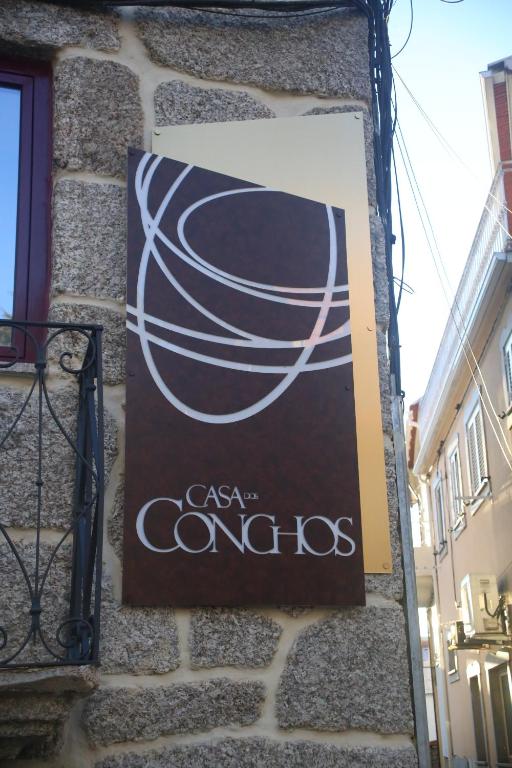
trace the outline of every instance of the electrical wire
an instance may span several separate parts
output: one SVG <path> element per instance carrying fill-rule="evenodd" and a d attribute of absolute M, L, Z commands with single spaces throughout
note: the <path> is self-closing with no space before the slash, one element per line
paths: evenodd
<path fill-rule="evenodd" d="M 394 151 L 392 145 L 392 157 L 394 173 L 394 181 L 399 217 L 400 232 L 401 252 L 401 276 L 398 281 L 394 277 L 394 283 L 398 286 L 399 290 L 398 296 L 396 300 L 396 313 L 398 314 L 400 308 L 404 284 L 406 285 L 404 280 L 406 253 L 405 236 L 402 211 L 400 192 Z M 392 102 L 394 113 L 392 133 L 394 138 L 398 117 L 398 113 L 396 89 L 394 78 L 392 80 Z M 408 293 L 415 292 L 407 290 Z M 395 244 L 396 239 L 392 240 Z"/>
<path fill-rule="evenodd" d="M 399 214 L 400 237 L 401 241 L 401 275 L 399 285 L 399 291 L 396 303 L 396 311 L 399 312 L 404 285 L 405 263 L 406 254 L 405 241 L 405 236 L 403 222 L 400 193 L 398 181 L 398 177 L 394 149 L 392 153 L 395 183 L 395 188 L 397 199 L 397 203 Z"/>
<path fill-rule="evenodd" d="M 397 53 L 391 56 L 391 61 L 392 60 L 402 53 L 406 47 L 411 37 L 413 29 L 414 21 L 414 17 L 413 0 L 409 0 L 410 4 L 410 25 L 408 33 L 406 39 L 404 43 Z"/>
<path fill-rule="evenodd" d="M 136 6 L 154 8 L 178 8 L 194 10 L 201 10 L 223 8 L 245 10 L 251 9 L 269 11 L 276 11 L 280 13 L 289 13 L 312 10 L 314 11 L 332 7 L 348 9 L 353 8 L 357 0 L 200 0 L 196 2 L 192 0 L 74 0 L 47 0 L 55 5 L 79 8 L 86 8 L 107 9 L 113 7 L 132 7 Z"/>
<path fill-rule="evenodd" d="M 402 290 L 407 293 L 411 295 L 415 294 L 415 290 L 406 281 L 401 279 L 397 277 L 394 278 L 395 283 L 398 287 L 402 286 Z"/>
<path fill-rule="evenodd" d="M 458 334 L 465 357 L 475 382 L 478 383 L 473 373 L 473 369 L 468 358 L 464 343 L 466 343 L 469 351 L 473 359 L 475 367 L 481 379 L 483 388 L 494 416 L 495 417 L 507 449 L 512 457 L 512 451 L 509 446 L 505 435 L 503 429 L 502 423 L 493 404 L 482 372 L 469 340 L 467 330 L 459 303 L 455 293 L 453 303 L 449 297 L 440 274 L 438 264 L 432 249 L 431 251 L 445 297 L 449 307 L 452 318 Z M 422 195 L 403 136 L 399 124 L 398 126 L 400 138 L 397 137 L 404 164 L 407 173 L 407 167 L 405 164 L 405 158 L 406 157 L 425 215 L 440 265 L 444 274 L 444 278 L 452 294 L 453 293 L 438 243 L 427 208 Z M 457 309 L 464 333 L 462 336 L 459 325 L 454 313 L 453 306 Z M 486 413 L 495 432 L 490 416 L 486 408 Z M 405 157 L 400 146 L 400 140 L 405 150 Z M 427 240 L 431 249 L 431 245 L 427 235 Z M 409 173 L 408 178 L 411 184 Z M 484 407 L 485 409 L 485 404 L 482 400 Z"/>
<path fill-rule="evenodd" d="M 417 209 L 425 234 L 438 276 L 448 305 L 450 309 L 450 315 L 452 319 L 461 343 L 461 347 L 472 378 L 478 387 L 479 383 L 475 375 L 465 348 L 466 342 L 469 346 L 469 341 L 464 339 L 457 322 L 447 293 L 440 273 L 439 267 L 436 260 L 429 240 L 428 235 L 409 174 L 405 164 L 405 160 L 402 153 L 401 143 L 397 141 L 402 157 Z M 484 400 L 480 394 L 480 400 L 488 419 L 489 423 L 502 453 L 508 466 L 512 471 L 512 464 L 503 448 L 502 444 L 494 426 L 491 416 Z M 503 436 L 503 430 L 500 421 L 499 426 Z M 506 448 L 510 451 L 508 444 L 505 443 Z M 483 383 L 484 381 L 483 376 L 480 374 Z M 492 407 L 492 403 L 489 397 L 489 401 Z"/>
<path fill-rule="evenodd" d="M 463 166 L 473 174 L 469 168 L 448 143 L 420 105 L 395 68 L 395 72 L 425 119 L 445 148 L 461 162 Z M 501 420 L 494 406 L 477 359 L 470 344 L 468 348 L 474 362 L 475 366 L 482 380 L 482 385 L 493 414 L 497 421 L 499 428 L 508 451 L 512 454 L 508 441 L 504 432 Z M 510 233 L 500 220 L 500 214 L 496 215 L 486 203 L 484 207 L 508 238 Z M 464 331 L 467 336 L 467 331 L 461 309 L 457 299 L 457 294 L 449 287 L 454 296 L 454 305 L 458 312 Z M 437 242 L 434 235 L 434 239 L 438 254 L 445 276 L 446 281 L 449 286 L 449 281 Z M 494 194 L 489 195 L 499 204 L 501 210 L 510 211 Z M 433 234 L 433 231 L 430 219 L 428 219 L 430 228 Z M 422 199 L 422 203 L 426 211 L 426 207 Z"/>
<path fill-rule="evenodd" d="M 443 135 L 433 122 L 405 82 L 395 66 L 393 64 L 393 69 L 407 93 L 432 131 L 447 153 L 457 160 L 477 183 L 481 184 L 481 181 L 470 166 L 464 161 Z M 506 202 L 500 201 L 498 197 L 492 193 L 488 195 L 493 198 L 503 209 L 512 215 L 512 210 L 506 206 Z M 507 236 L 511 237 L 510 233 L 500 222 L 496 217 L 496 221 Z M 483 206 L 493 215 L 491 209 L 486 205 Z"/>
<path fill-rule="evenodd" d="M 390 319 L 388 331 L 388 343 L 391 373 L 394 378 L 397 393 L 401 393 L 400 348 L 398 323 L 392 260 L 393 241 L 391 205 L 392 151 L 393 136 L 396 118 L 393 112 L 392 103 L 393 80 L 388 29 L 388 19 L 394 3 L 387 0 L 367 0 L 370 35 L 370 58 L 373 84 L 372 93 L 372 111 L 374 119 L 375 153 L 375 168 L 377 188 L 377 212 L 382 221 L 385 237 L 385 251 L 390 309 Z"/>
<path fill-rule="evenodd" d="M 475 375 L 474 370 L 466 350 L 466 346 L 470 349 L 492 410 L 498 422 L 502 436 L 506 440 L 500 420 L 492 404 L 485 382 L 484 378 L 468 339 L 466 327 L 463 335 L 453 309 L 453 305 L 448 295 L 438 262 L 442 265 L 447 280 L 446 272 L 432 224 L 420 188 L 418 184 L 406 145 L 399 124 L 398 125 L 397 143 L 418 214 L 441 286 L 449 308 L 449 312 L 453 322 L 472 378 L 478 387 L 479 383 Z M 499 447 L 509 467 L 512 472 L 512 463 L 503 447 L 484 399 L 480 396 L 481 402 Z M 505 440 L 505 446 L 512 457 L 512 451 Z M 434 244 L 439 256 L 436 257 L 432 243 Z M 423 214 L 419 204 L 420 199 L 423 209 Z M 428 229 L 425 223 L 424 215 L 428 223 Z"/>
<path fill-rule="evenodd" d="M 190 6 L 190 10 L 217 15 L 248 19 L 256 18 L 261 19 L 284 19 L 302 17 L 328 13 L 342 9 L 335 6 L 314 10 L 308 10 L 297 12 L 275 12 L 269 11 L 265 13 L 245 13 L 242 15 L 234 11 L 229 11 L 217 9 L 205 8 L 198 6 Z"/>

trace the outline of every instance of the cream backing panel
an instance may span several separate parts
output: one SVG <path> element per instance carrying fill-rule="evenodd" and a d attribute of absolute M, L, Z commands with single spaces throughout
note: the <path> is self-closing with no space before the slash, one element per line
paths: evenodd
<path fill-rule="evenodd" d="M 153 132 L 153 152 L 177 160 L 344 209 L 346 218 L 346 228 L 357 435 L 365 572 L 388 573 L 392 570 L 377 355 L 376 332 L 363 124 L 361 112 L 312 116 L 220 123 L 160 127 Z"/>

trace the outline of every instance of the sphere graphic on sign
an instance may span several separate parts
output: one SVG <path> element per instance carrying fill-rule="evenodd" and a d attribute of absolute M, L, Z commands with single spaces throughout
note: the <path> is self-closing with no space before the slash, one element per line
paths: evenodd
<path fill-rule="evenodd" d="M 199 252 L 191 245 L 188 230 L 194 219 L 211 206 L 249 196 L 252 202 L 281 193 L 270 188 L 250 186 L 225 190 L 204 196 L 191 202 L 176 217 L 175 231 L 172 238 L 162 225 L 162 220 L 175 201 L 178 190 L 183 193 L 195 170 L 194 166 L 185 166 L 155 207 L 152 183 L 162 158 L 146 153 L 141 157 L 135 176 L 135 192 L 145 239 L 138 270 L 135 305 L 128 305 L 128 330 L 138 335 L 145 362 L 154 382 L 166 400 L 182 413 L 196 420 L 213 424 L 229 424 L 249 418 L 261 412 L 283 395 L 300 375 L 344 365 L 352 361 L 352 354 L 340 354 L 340 350 L 316 360 L 313 353 L 321 346 L 350 337 L 350 326 L 348 316 L 329 331 L 326 326 L 332 308 L 348 308 L 348 284 L 336 284 L 339 255 L 333 208 L 322 204 L 326 233 L 325 284 L 320 286 L 279 285 L 251 280 L 220 268 L 209 260 L 207 251 Z M 219 413 L 211 413 L 188 404 L 174 392 L 171 384 L 163 379 L 154 353 L 155 348 L 167 351 L 204 365 L 249 374 L 269 374 L 271 382 L 269 391 L 245 407 Z M 197 273 L 196 278 L 229 291 L 239 298 L 255 299 L 269 306 L 277 305 L 295 312 L 302 310 L 314 318 L 306 338 L 278 338 L 256 333 L 249 326 L 254 323 L 254 313 L 248 307 L 246 328 L 230 322 L 193 295 L 180 279 L 172 263 L 185 264 Z M 208 331 L 165 320 L 147 311 L 147 286 L 148 270 L 156 265 L 160 272 L 160 278 L 208 323 Z M 258 351 L 258 362 L 249 362 L 235 357 L 240 352 Z M 275 357 L 265 360 L 261 354 L 275 355 L 280 349 L 289 356 L 285 362 L 276 365 Z M 233 350 L 233 355 L 219 354 L 219 348 Z M 291 363 L 289 355 L 296 350 L 297 354 Z M 211 332 L 212 323 L 218 332 Z"/>

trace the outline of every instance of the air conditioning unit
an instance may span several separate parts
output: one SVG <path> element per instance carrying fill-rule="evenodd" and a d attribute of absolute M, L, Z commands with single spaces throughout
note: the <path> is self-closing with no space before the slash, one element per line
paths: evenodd
<path fill-rule="evenodd" d="M 499 597 L 496 576 L 489 574 L 468 574 L 461 580 L 461 597 L 462 619 L 464 623 L 465 634 L 469 637 L 480 635 L 492 634 L 502 632 L 499 619 L 491 616 L 497 609 Z"/>

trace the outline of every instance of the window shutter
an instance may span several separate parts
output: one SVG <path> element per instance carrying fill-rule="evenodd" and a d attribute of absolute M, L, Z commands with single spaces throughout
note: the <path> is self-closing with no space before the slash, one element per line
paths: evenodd
<path fill-rule="evenodd" d="M 462 510 L 462 501 L 461 499 L 462 493 L 460 485 L 460 466 L 458 448 L 452 454 L 450 458 L 450 483 L 452 499 L 452 522 L 455 523 L 460 515 Z"/>
<path fill-rule="evenodd" d="M 471 487 L 472 494 L 476 495 L 481 488 L 483 480 L 487 475 L 487 468 L 485 442 L 482 411 L 478 405 L 473 414 L 466 427 L 467 437 Z"/>
<path fill-rule="evenodd" d="M 478 461 L 478 452 L 476 442 L 476 431 L 475 422 L 474 420 L 468 425 L 467 432 L 468 442 L 469 464 L 470 471 L 471 489 L 474 494 L 476 492 L 480 483 Z"/>
<path fill-rule="evenodd" d="M 483 478 L 487 475 L 483 426 L 482 412 L 479 410 L 476 415 L 475 422 L 475 430 L 478 461 L 478 487 L 480 486 Z"/>
<path fill-rule="evenodd" d="M 435 489 L 435 496 L 436 516 L 437 522 L 438 544 L 439 546 L 443 546 L 446 542 L 444 519 L 444 514 L 442 492 L 441 485 L 439 482 Z"/>
<path fill-rule="evenodd" d="M 509 339 L 504 349 L 504 360 L 506 379 L 508 399 L 509 404 L 512 403 L 512 339 Z"/>

